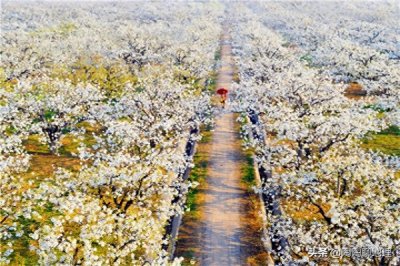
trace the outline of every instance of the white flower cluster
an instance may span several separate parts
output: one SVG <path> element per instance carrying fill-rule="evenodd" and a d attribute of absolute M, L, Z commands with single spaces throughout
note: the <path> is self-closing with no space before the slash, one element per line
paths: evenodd
<path fill-rule="evenodd" d="M 391 104 L 389 109 L 399 109 L 398 90 L 399 72 L 398 61 L 391 59 L 385 49 L 393 48 L 392 42 L 395 31 L 380 20 L 374 24 L 389 37 L 378 45 L 375 38 L 365 42 L 361 41 L 368 36 L 351 36 L 341 39 L 327 37 L 341 32 L 352 31 L 349 27 L 359 27 L 357 34 L 370 34 L 358 16 L 359 11 L 350 4 L 332 2 L 325 4 L 336 10 L 348 10 L 345 14 L 330 11 L 333 17 L 323 17 L 320 13 L 326 11 L 319 2 L 292 3 L 282 2 L 266 2 L 251 4 L 238 3 L 232 7 L 233 27 L 236 61 L 240 68 L 239 73 L 240 82 L 237 87 L 236 109 L 255 119 L 252 133 L 257 132 L 253 145 L 260 167 L 273 173 L 264 177 L 263 186 L 268 212 L 273 251 L 278 261 L 284 265 L 307 262 L 311 265 L 332 262 L 332 258 L 311 257 L 307 249 L 322 246 L 331 249 L 339 249 L 343 246 L 357 248 L 373 245 L 396 250 L 400 244 L 400 180 L 395 175 L 395 167 L 382 164 L 376 155 L 360 148 L 359 139 L 369 132 L 379 131 L 391 125 L 392 113 L 387 112 L 385 118 L 379 118 L 379 108 L 365 108 L 366 104 L 363 100 L 357 101 L 344 97 L 344 83 L 335 81 L 335 75 L 347 75 L 351 80 L 362 83 L 367 91 L 376 91 L 378 87 L 387 89 L 385 93 L 365 100 L 378 102 L 385 100 Z M 360 258 L 342 257 L 340 263 L 356 265 L 375 265 L 380 263 L 395 264 L 396 257 L 376 257 Z M 342 19 L 349 19 L 353 23 L 341 24 L 339 29 L 325 25 L 324 21 L 334 24 L 338 17 Z M 382 3 L 383 10 L 388 10 L 386 3 Z M 397 54 L 399 50 L 390 50 Z M 365 16 L 373 15 L 366 12 Z"/>
<path fill-rule="evenodd" d="M 219 46 L 220 27 L 218 19 L 223 13 L 222 5 L 217 3 L 169 3 L 155 2 L 144 5 L 138 2 L 115 3 L 107 2 L 74 4 L 70 2 L 49 3 L 7 2 L 2 7 L 2 37 L 0 78 L 0 263 L 43 265 L 177 265 L 180 259 L 171 262 L 164 248 L 168 243 L 166 229 L 169 219 L 181 210 L 175 199 L 190 185 L 183 182 L 181 173 L 191 163 L 181 146 L 189 139 L 191 130 L 209 121 L 211 116 L 209 82 L 215 63 L 214 55 Z M 36 173 L 42 165 L 36 165 L 38 158 L 44 160 L 47 155 L 51 171 Z M 32 138 L 45 147 L 41 154 L 31 153 Z M 63 149 L 68 141 L 77 146 L 74 152 L 66 153 Z"/>

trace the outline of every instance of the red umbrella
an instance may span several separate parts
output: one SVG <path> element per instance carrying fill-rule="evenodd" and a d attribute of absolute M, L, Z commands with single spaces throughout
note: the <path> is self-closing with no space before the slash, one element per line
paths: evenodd
<path fill-rule="evenodd" d="M 217 94 L 224 95 L 226 95 L 228 92 L 228 90 L 224 88 L 220 88 L 217 90 Z"/>

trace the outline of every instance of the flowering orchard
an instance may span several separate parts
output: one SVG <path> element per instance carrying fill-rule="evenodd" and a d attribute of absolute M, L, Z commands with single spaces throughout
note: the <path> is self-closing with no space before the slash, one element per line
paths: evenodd
<path fill-rule="evenodd" d="M 164 5 L 158 2 L 147 6 L 140 3 L 88 3 L 78 5 L 66 2 L 22 3 L 6 2 L 3 7 L 1 62 L 0 119 L 0 264 L 25 265 L 161 265 L 167 263 L 167 253 L 162 248 L 168 241 L 165 228 L 170 217 L 183 210 L 173 200 L 191 184 L 182 181 L 181 174 L 190 162 L 181 148 L 190 137 L 190 130 L 210 121 L 211 114 L 209 100 L 220 30 L 219 19 L 223 11 L 220 4 L 186 3 Z"/>
<path fill-rule="evenodd" d="M 394 265 L 399 262 L 395 255 L 400 246 L 400 196 L 399 161 L 395 154 L 385 154 L 363 148 L 363 139 L 389 128 L 398 131 L 400 66 L 399 34 L 394 22 L 398 19 L 399 9 L 390 3 L 371 3 L 372 7 L 366 7 L 360 2 L 351 3 L 285 2 L 266 2 L 255 5 L 241 3 L 232 12 L 235 16 L 232 28 L 237 63 L 240 69 L 240 81 L 237 87 L 237 110 L 252 118 L 253 123 L 250 128 L 258 138 L 247 144 L 254 148 L 260 169 L 266 172 L 261 190 L 267 203 L 270 240 L 266 240 L 278 262 L 284 265 L 291 263 L 341 263 L 345 265 Z M 358 249 L 370 247 L 385 248 L 392 252 L 381 255 L 332 257 L 316 256 L 311 251 L 318 246 L 327 250 Z M 347 96 L 350 82 L 358 84 L 366 96 L 355 99 Z"/>
<path fill-rule="evenodd" d="M 215 88 L 215 78 L 222 27 L 229 28 L 238 75 L 228 106 L 252 121 L 244 128 L 255 137 L 245 142 L 255 153 L 262 180 L 261 187 L 256 188 L 266 203 L 266 223 L 268 234 L 264 241 L 275 262 L 281 265 L 326 265 L 330 263 L 348 265 L 397 265 L 399 258 L 394 255 L 400 247 L 400 92 L 399 6 L 394 2 L 213 2 L 95 2 L 23 2 L 7 1 L 2 4 L 0 82 L 0 265 L 157 265 L 180 264 L 181 258 L 170 259 L 166 247 L 170 241 L 167 228 L 172 216 L 183 211 L 182 200 L 189 189 L 197 184 L 183 180 L 183 172 L 193 164 L 184 151 L 186 143 L 199 138 L 194 134 L 201 126 L 211 123 L 214 112 L 211 99 Z M 365 249 L 380 249 L 386 252 L 359 256 L 353 254 L 331 257 L 321 251 Z"/>

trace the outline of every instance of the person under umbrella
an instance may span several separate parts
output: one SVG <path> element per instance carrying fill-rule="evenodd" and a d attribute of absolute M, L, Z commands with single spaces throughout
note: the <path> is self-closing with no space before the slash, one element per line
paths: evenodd
<path fill-rule="evenodd" d="M 225 108 L 225 103 L 227 99 L 227 96 L 228 90 L 224 88 L 220 88 L 217 90 L 217 94 L 219 94 L 221 98 L 220 103 L 221 101 L 222 107 L 223 108 Z"/>

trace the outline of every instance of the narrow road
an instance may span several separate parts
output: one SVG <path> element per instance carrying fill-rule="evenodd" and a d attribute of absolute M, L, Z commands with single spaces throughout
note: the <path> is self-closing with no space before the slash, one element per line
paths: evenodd
<path fill-rule="evenodd" d="M 196 216 L 184 217 L 183 222 L 179 231 L 176 252 L 177 257 L 182 256 L 186 258 L 183 264 L 191 262 L 197 265 L 262 265 L 260 258 L 263 253 L 260 228 L 261 224 L 258 214 L 256 196 L 251 196 L 242 180 L 242 169 L 247 160 L 242 151 L 239 133 L 239 126 L 236 121 L 237 115 L 229 111 L 229 101 L 227 109 L 220 112 L 215 119 L 216 121 L 211 143 L 200 146 L 201 152 L 207 151 L 209 156 L 206 183 L 201 187 L 197 196 L 199 205 Z M 217 88 L 223 87 L 230 90 L 233 73 L 233 68 L 231 54 L 230 37 L 226 32 L 221 39 L 221 67 L 218 75 Z"/>

